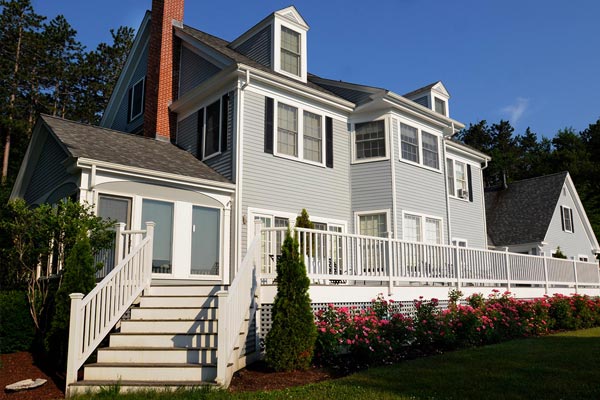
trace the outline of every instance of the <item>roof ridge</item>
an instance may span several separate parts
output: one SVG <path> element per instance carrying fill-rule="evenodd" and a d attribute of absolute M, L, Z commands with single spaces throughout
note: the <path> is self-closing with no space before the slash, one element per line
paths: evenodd
<path fill-rule="evenodd" d="M 567 174 L 570 172 L 566 171 L 561 171 L 559 172 L 543 175 L 527 178 L 516 181 L 511 181 L 513 182 L 508 183 L 509 186 L 516 183 L 520 183 L 533 180 L 543 179 L 555 176 L 561 175 L 565 175 L 565 179 Z"/>

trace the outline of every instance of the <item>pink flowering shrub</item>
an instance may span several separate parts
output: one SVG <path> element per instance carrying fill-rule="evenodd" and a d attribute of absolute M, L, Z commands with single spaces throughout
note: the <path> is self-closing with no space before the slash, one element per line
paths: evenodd
<path fill-rule="evenodd" d="M 456 298 L 460 292 L 453 293 L 448 309 L 440 309 L 437 298 L 425 302 L 422 297 L 414 301 L 415 314 L 411 317 L 398 313 L 394 303 L 380 295 L 365 309 L 330 306 L 317 312 L 315 317 L 318 333 L 315 356 L 319 364 L 354 369 L 372 365 L 393 362 L 408 356 L 436 353 L 454 349 L 489 344 L 518 338 L 542 335 L 556 330 L 585 328 L 600 325 L 600 299 L 579 295 L 566 296 L 558 295 L 531 300 L 516 299 L 511 293 L 495 290 L 487 298 L 480 294 L 472 295 L 466 299 L 466 304 L 461 304 Z"/>

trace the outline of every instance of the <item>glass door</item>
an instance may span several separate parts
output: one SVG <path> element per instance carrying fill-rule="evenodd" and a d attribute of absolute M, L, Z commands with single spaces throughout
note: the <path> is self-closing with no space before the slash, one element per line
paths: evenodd
<path fill-rule="evenodd" d="M 220 274 L 219 262 L 220 256 L 220 210 L 216 209 L 197 206 L 193 206 L 192 215 L 191 262 L 190 275 L 210 275 L 212 276 Z"/>
<path fill-rule="evenodd" d="M 145 199 L 144 198 L 142 206 L 142 224 L 148 221 L 155 221 L 155 225 L 153 245 L 152 273 L 168 274 L 172 274 L 173 225 L 174 213 L 174 203 Z"/>

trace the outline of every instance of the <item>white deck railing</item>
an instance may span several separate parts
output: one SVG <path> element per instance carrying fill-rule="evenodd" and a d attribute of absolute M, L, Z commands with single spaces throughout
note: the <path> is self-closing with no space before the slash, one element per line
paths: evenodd
<path fill-rule="evenodd" d="M 106 276 L 107 276 L 120 261 L 130 253 L 133 248 L 141 242 L 146 231 L 144 230 L 125 230 L 125 223 L 116 223 L 114 229 L 114 236 L 112 244 L 109 248 L 101 250 L 95 257 L 95 261 L 103 264 L 102 268 L 96 273 L 96 279 L 101 280 Z"/>
<path fill-rule="evenodd" d="M 297 228 L 296 229 L 308 276 L 315 283 L 343 284 L 352 281 L 372 281 L 385 282 L 391 295 L 394 286 L 424 282 L 453 284 L 459 288 L 464 285 L 491 285 L 500 284 L 509 288 L 513 285 L 540 285 L 548 288 L 555 285 L 572 286 L 576 290 L 581 286 L 600 288 L 600 271 L 597 263 L 583 262 L 489 250 L 409 242 L 393 239 Z M 266 228 L 261 230 L 261 280 L 271 282 L 276 276 L 276 265 L 287 228 Z"/>
<path fill-rule="evenodd" d="M 256 315 L 257 305 L 255 296 L 259 287 L 258 270 L 260 263 L 261 236 L 257 234 L 249 247 L 247 252 L 228 291 L 219 291 L 218 314 L 219 318 L 218 325 L 217 372 L 216 383 L 223 387 L 227 388 L 235 371 L 229 367 L 234 361 L 234 355 L 238 355 L 243 347 L 242 341 L 246 338 L 240 332 L 249 332 L 243 324 L 251 324 Z M 261 225 L 258 220 L 255 224 L 255 232 L 260 232 Z"/>
<path fill-rule="evenodd" d="M 117 264 L 92 291 L 85 296 L 80 293 L 70 294 L 71 302 L 66 387 L 67 391 L 69 385 L 77 381 L 77 371 L 142 292 L 150 286 L 152 270 L 152 261 L 154 222 L 146 222 L 146 231 L 135 231 L 136 234 L 145 232 L 146 236 L 123 258 L 117 260 Z M 122 254 L 117 246 L 116 254 Z"/>

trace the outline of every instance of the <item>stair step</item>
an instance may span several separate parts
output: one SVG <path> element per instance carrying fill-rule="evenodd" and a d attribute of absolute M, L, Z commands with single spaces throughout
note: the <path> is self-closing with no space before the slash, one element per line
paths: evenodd
<path fill-rule="evenodd" d="M 216 347 L 198 347 L 180 348 L 166 347 L 162 348 L 156 347 L 108 347 L 99 349 L 97 359 L 98 363 L 128 363 L 132 364 L 143 363 L 171 363 L 180 364 L 184 363 L 193 364 L 215 364 L 217 351 Z"/>
<path fill-rule="evenodd" d="M 141 297 L 140 303 L 140 307 L 172 307 L 176 308 L 181 307 L 198 307 L 202 308 L 207 307 L 217 307 L 218 301 L 218 297 L 214 296 L 144 296 Z"/>
<path fill-rule="evenodd" d="M 214 388 L 217 386 L 215 382 L 210 381 L 204 382 L 172 381 L 166 381 L 156 380 L 151 382 L 145 381 L 119 380 L 121 381 L 95 380 L 84 380 L 69 385 L 69 396 L 77 394 L 84 394 L 92 392 L 97 392 L 102 388 L 106 389 L 109 386 L 118 384 L 120 393 L 135 392 L 135 391 L 150 390 L 162 391 L 169 390 L 173 391 L 180 388 L 189 389 L 200 387 L 209 387 Z"/>
<path fill-rule="evenodd" d="M 126 320 L 121 322 L 121 333 L 155 333 L 170 332 L 193 333 L 217 333 L 217 320 L 135 320 Z M 175 313 L 177 310 L 173 310 Z"/>
<path fill-rule="evenodd" d="M 216 347 L 218 343 L 217 333 L 186 333 L 174 332 L 172 333 L 115 333 L 110 335 L 109 347 L 156 347 L 160 348 L 169 347 L 183 348 L 204 347 Z"/>
<path fill-rule="evenodd" d="M 179 307 L 175 308 L 171 307 L 136 307 L 131 309 L 131 320 L 169 320 L 192 319 L 200 320 L 209 319 L 218 319 L 218 308 L 214 307 L 209 308 L 191 307 Z"/>
<path fill-rule="evenodd" d="M 216 365 L 212 364 L 208 365 L 190 364 L 184 363 L 178 364 L 138 363 L 134 364 L 128 363 L 97 363 L 86 365 L 84 369 L 84 380 L 118 381 L 123 378 L 134 381 L 154 382 L 158 379 L 165 382 L 183 381 L 194 382 L 213 381 L 216 377 Z"/>
<path fill-rule="evenodd" d="M 214 295 L 218 292 L 226 289 L 226 286 L 218 285 L 193 285 L 171 286 L 167 285 L 163 286 L 158 286 L 152 285 L 147 294 L 151 296 L 201 296 Z"/>

